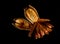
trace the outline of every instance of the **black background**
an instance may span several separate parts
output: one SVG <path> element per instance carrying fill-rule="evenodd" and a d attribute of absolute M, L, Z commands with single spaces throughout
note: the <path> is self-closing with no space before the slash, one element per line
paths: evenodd
<path fill-rule="evenodd" d="M 1 7 L 2 11 L 1 9 L 0 22 L 0 29 L 1 27 L 0 32 L 0 39 L 1 41 L 0 42 L 3 43 L 9 43 L 7 44 L 12 43 L 14 43 L 19 44 L 17 43 L 22 44 L 20 43 L 24 44 L 23 43 L 27 44 L 25 43 L 32 44 L 30 43 L 43 44 L 47 44 L 51 43 L 49 44 L 57 43 L 58 44 L 59 40 L 59 33 L 60 35 L 59 30 L 60 32 L 59 25 L 59 16 L 60 8 L 59 8 L 53 5 L 56 5 L 51 2 L 50 4 L 50 1 L 46 0 L 16 0 L 14 1 L 9 1 L 5 2 L 7 1 L 1 1 L 4 3 L 1 3 L 2 7 L 1 5 L 2 9 Z M 13 26 L 11 25 L 13 18 L 18 18 L 19 17 L 26 18 L 24 17 L 24 13 L 23 9 L 29 5 L 29 4 L 35 7 L 37 10 L 39 14 L 40 18 L 47 18 L 51 20 L 51 22 L 54 26 L 53 31 L 48 35 L 47 35 L 40 39 L 36 40 L 34 38 L 30 38 L 26 35 L 28 35 L 28 31 L 23 31 L 19 30 Z M 3 5 L 2 6 L 2 4 L 3 4 Z"/>

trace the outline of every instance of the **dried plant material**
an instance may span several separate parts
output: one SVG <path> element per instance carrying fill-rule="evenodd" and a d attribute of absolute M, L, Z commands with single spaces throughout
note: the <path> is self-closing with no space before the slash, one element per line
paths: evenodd
<path fill-rule="evenodd" d="M 31 37 L 32 37 L 32 33 L 35 37 L 35 39 L 36 39 L 40 38 L 47 34 L 48 36 L 49 32 L 51 32 L 53 27 L 55 27 L 51 24 L 47 22 L 51 21 L 48 19 L 41 19 L 39 16 L 37 11 L 33 6 L 29 5 L 29 7 L 25 8 L 24 9 L 24 16 L 25 16 L 27 20 L 26 20 L 22 18 L 20 18 L 14 19 L 14 23 L 13 21 L 12 25 L 21 30 L 24 30 L 29 31 L 28 36 Z M 34 35 L 33 33 L 34 31 Z"/>

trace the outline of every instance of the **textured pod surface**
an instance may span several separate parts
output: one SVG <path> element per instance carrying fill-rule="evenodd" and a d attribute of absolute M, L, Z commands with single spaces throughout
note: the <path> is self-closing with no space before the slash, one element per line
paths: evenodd
<path fill-rule="evenodd" d="M 29 6 L 29 7 L 24 9 L 24 13 L 26 18 L 32 23 L 37 22 L 38 18 L 39 18 L 38 13 L 36 9 L 30 5 Z"/>
<path fill-rule="evenodd" d="M 13 25 L 17 28 L 21 30 L 28 30 L 29 26 L 30 23 L 26 20 L 22 18 L 18 18 L 13 20 L 15 21 L 11 24 Z"/>

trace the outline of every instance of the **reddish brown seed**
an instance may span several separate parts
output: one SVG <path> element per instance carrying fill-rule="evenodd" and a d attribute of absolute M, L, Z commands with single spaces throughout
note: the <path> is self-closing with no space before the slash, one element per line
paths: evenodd
<path fill-rule="evenodd" d="M 40 30 L 40 33 L 42 37 L 45 35 L 44 31 Z"/>
<path fill-rule="evenodd" d="M 39 39 L 41 37 L 39 33 L 37 34 L 38 36 Z"/>

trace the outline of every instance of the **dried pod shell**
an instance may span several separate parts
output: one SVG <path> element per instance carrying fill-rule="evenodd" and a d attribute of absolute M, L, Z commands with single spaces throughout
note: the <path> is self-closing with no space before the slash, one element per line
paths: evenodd
<path fill-rule="evenodd" d="M 29 6 L 29 7 L 24 9 L 24 13 L 26 18 L 32 23 L 37 22 L 38 18 L 39 18 L 38 13 L 36 9 L 30 5 Z"/>
<path fill-rule="evenodd" d="M 18 18 L 13 20 L 15 21 L 12 23 L 12 25 L 21 30 L 28 30 L 29 26 L 30 23 L 26 20 L 22 18 Z"/>

